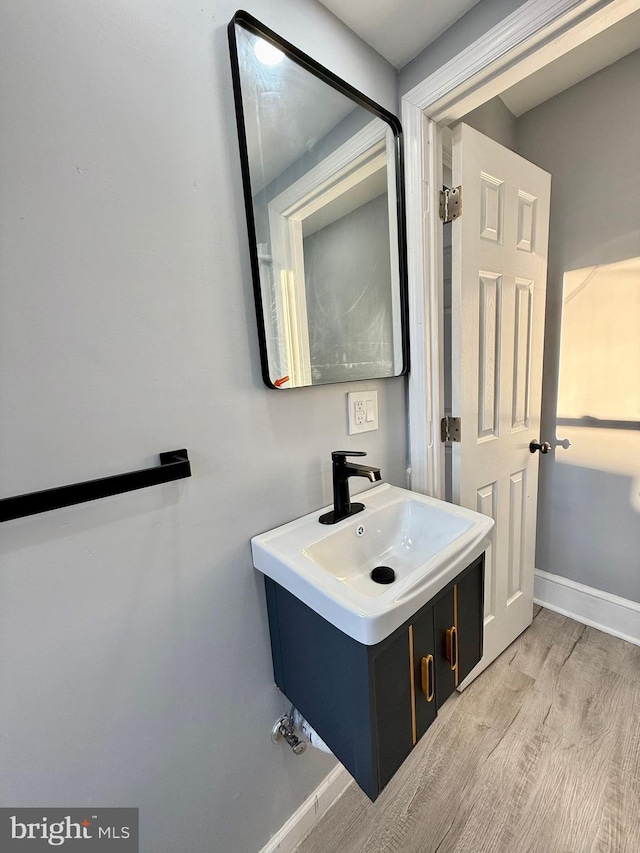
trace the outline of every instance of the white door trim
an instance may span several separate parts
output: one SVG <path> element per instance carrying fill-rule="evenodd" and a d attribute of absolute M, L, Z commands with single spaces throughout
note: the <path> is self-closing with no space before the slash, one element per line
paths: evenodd
<path fill-rule="evenodd" d="M 405 142 L 405 178 L 406 182 L 410 355 L 411 370 L 408 387 L 411 489 L 444 498 L 444 452 L 439 437 L 439 420 L 442 415 L 442 235 L 437 200 L 442 181 L 442 157 L 439 128 L 457 119 L 527 76 L 640 8 L 640 0 L 530 0 L 402 97 L 402 120 Z"/>
<path fill-rule="evenodd" d="M 443 356 L 443 333 L 442 288 L 428 284 L 443 281 L 443 231 L 437 216 L 429 216 L 428 212 L 438 207 L 439 190 L 442 183 L 442 149 L 439 126 L 427 118 L 419 108 L 402 109 L 405 140 L 408 297 L 409 310 L 410 370 L 408 385 L 410 479 L 408 486 L 417 492 L 444 498 L 444 445 L 440 442 L 439 420 L 443 412 L 443 384 L 440 379 Z M 439 180 L 426 181 L 425 149 L 428 144 L 432 171 L 439 174 Z"/>

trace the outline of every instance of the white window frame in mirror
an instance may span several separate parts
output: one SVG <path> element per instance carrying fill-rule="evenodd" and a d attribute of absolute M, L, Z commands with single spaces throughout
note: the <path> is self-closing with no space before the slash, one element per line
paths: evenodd
<path fill-rule="evenodd" d="M 271 264 L 272 276 L 260 275 L 264 306 L 272 301 L 269 289 L 273 286 L 278 310 L 271 314 L 271 328 L 267 338 L 271 363 L 280 365 L 279 376 L 289 375 L 289 388 L 312 384 L 310 347 L 308 330 L 303 247 L 303 224 L 306 219 L 337 199 L 360 182 L 385 167 L 387 172 L 387 193 L 389 209 L 390 241 L 392 248 L 398 246 L 397 213 L 394 200 L 396 189 L 395 138 L 392 129 L 380 119 L 375 119 L 284 191 L 269 202 L 268 211 L 271 240 L 271 256 L 264 261 Z M 402 362 L 400 280 L 398 264 L 391 263 L 392 300 L 392 318 L 394 334 L 394 361 Z"/>

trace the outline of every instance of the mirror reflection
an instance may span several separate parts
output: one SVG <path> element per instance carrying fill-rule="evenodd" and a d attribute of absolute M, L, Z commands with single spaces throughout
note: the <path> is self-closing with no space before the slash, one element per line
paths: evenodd
<path fill-rule="evenodd" d="M 399 183 L 399 127 L 395 119 L 276 36 L 245 13 L 238 13 L 230 25 L 234 80 L 253 267 L 264 379 L 270 387 L 285 388 L 400 375 L 404 370 L 404 273 L 402 241 L 402 210 L 397 190 Z"/>

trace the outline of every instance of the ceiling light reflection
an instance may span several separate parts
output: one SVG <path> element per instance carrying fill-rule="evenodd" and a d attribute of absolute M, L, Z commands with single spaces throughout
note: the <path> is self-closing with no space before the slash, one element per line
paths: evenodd
<path fill-rule="evenodd" d="M 278 64 L 284 59 L 285 55 L 283 52 L 268 42 L 261 38 L 258 38 L 254 45 L 254 52 L 258 60 L 263 64 L 270 67 Z"/>

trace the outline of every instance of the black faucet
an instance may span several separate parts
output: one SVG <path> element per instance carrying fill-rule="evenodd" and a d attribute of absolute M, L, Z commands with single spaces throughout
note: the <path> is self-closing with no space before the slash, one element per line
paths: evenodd
<path fill-rule="evenodd" d="M 346 456 L 353 456 L 364 457 L 367 453 L 359 451 L 333 451 L 332 456 L 333 482 L 334 510 L 319 517 L 319 522 L 325 524 L 334 524 L 365 509 L 364 504 L 357 502 L 351 502 L 350 498 L 348 481 L 350 477 L 361 476 L 366 478 L 373 482 L 381 480 L 380 469 L 354 463 L 347 463 Z"/>

